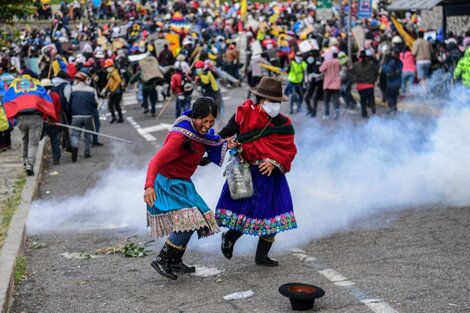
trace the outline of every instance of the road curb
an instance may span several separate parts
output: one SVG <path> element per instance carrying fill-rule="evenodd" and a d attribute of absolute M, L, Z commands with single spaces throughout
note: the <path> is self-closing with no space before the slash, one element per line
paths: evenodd
<path fill-rule="evenodd" d="M 43 163 L 43 156 L 45 148 L 45 139 L 40 141 L 36 157 L 36 162 L 34 170 L 36 176 L 28 177 L 21 193 L 21 201 L 10 223 L 6 240 L 0 252 L 0 295 L 1 313 L 8 313 L 10 309 L 12 296 L 14 288 L 14 274 L 17 257 L 23 253 L 26 239 L 26 220 L 28 216 L 30 205 L 36 193 L 42 173 Z"/>

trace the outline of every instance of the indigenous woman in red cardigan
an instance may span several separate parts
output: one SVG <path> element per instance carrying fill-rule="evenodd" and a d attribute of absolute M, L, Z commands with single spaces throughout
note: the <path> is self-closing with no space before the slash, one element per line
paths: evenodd
<path fill-rule="evenodd" d="M 224 185 L 216 210 L 216 218 L 219 226 L 229 227 L 228 231 L 222 234 L 222 253 L 229 260 L 232 256 L 235 241 L 243 234 L 259 236 L 255 260 L 257 265 L 270 266 L 277 266 L 279 262 L 268 257 L 268 253 L 274 241 L 275 235 L 279 232 L 297 228 L 291 196 L 285 175 L 289 170 L 297 151 L 294 141 L 294 130 L 290 120 L 287 116 L 279 113 L 281 103 L 289 99 L 282 94 L 282 85 L 279 79 L 268 77 L 263 77 L 257 88 L 249 90 L 256 95 L 256 103 L 248 100 L 238 107 L 235 114 L 219 134 L 224 139 L 237 133 L 237 141 L 241 144 L 241 156 L 250 166 L 254 192 L 252 197 L 236 200 L 231 196 L 228 184 Z"/>
<path fill-rule="evenodd" d="M 212 129 L 217 113 L 218 108 L 211 98 L 204 97 L 196 100 L 191 111 L 187 111 L 177 119 L 166 138 L 163 146 L 152 159 L 149 163 L 145 185 L 144 201 L 147 205 L 147 220 L 151 230 L 151 234 L 156 237 L 169 236 L 161 251 L 151 264 L 156 271 L 163 276 L 173 280 L 177 279 L 175 272 L 190 273 L 195 271 L 195 267 L 190 267 L 181 262 L 186 247 L 194 231 L 201 237 L 208 236 L 218 232 L 218 227 L 213 213 L 197 192 L 190 178 L 206 153 L 209 160 L 221 167 L 228 142 L 220 138 Z"/>

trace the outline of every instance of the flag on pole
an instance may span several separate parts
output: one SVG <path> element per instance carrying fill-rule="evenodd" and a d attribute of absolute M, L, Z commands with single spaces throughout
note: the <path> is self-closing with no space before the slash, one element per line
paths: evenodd
<path fill-rule="evenodd" d="M 241 0 L 240 7 L 240 13 L 242 20 L 245 20 L 247 12 L 247 0 Z"/>
<path fill-rule="evenodd" d="M 394 16 L 391 17 L 393 23 L 399 34 L 402 38 L 405 43 L 410 49 L 411 51 L 415 39 L 408 33 L 401 22 Z"/>

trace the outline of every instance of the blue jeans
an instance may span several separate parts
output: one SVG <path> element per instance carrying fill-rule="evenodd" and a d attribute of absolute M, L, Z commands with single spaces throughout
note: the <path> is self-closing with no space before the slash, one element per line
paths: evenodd
<path fill-rule="evenodd" d="M 148 89 L 143 89 L 142 92 L 143 97 L 143 101 L 142 105 L 144 109 L 148 110 L 149 106 L 149 102 L 150 102 L 150 106 L 151 110 L 150 109 L 151 114 L 155 114 L 156 112 L 157 93 L 156 89 L 146 90 Z"/>
<path fill-rule="evenodd" d="M 172 232 L 169 236 L 168 240 L 173 244 L 177 246 L 179 246 L 186 247 L 193 233 L 193 231 L 188 231 L 184 232 Z"/>
<path fill-rule="evenodd" d="M 404 94 L 408 91 L 408 85 L 410 89 L 414 82 L 415 77 L 415 73 L 413 72 L 402 72 L 402 85 L 401 90 L 402 88 L 402 93 Z"/>
<path fill-rule="evenodd" d="M 44 123 L 43 126 L 43 132 L 42 136 L 43 138 L 47 134 L 50 138 L 51 145 L 53 160 L 54 162 L 58 162 L 60 160 L 61 156 L 61 150 L 59 133 L 59 129 L 57 126 L 49 124 L 50 123 Z"/>
<path fill-rule="evenodd" d="M 73 116 L 71 125 L 80 128 L 84 128 L 84 129 L 93 131 L 93 116 Z M 71 137 L 71 141 L 72 147 L 78 149 L 81 135 L 82 131 L 80 130 L 72 129 Z M 86 154 L 90 154 L 91 150 L 92 135 L 89 133 L 84 133 L 85 148 L 84 152 L 86 156 Z"/>
<path fill-rule="evenodd" d="M 418 63 L 417 61 L 417 67 L 418 79 L 421 80 L 429 78 L 429 74 L 431 66 L 431 61 L 423 63 Z"/>
<path fill-rule="evenodd" d="M 176 118 L 178 118 L 181 114 L 183 112 L 189 109 L 191 104 L 191 96 L 183 95 L 178 95 L 176 101 Z"/>
<path fill-rule="evenodd" d="M 349 81 L 348 83 L 345 83 L 341 84 L 340 92 L 340 96 L 344 99 L 345 102 L 347 107 L 354 107 L 356 106 L 356 102 L 351 93 L 352 85 Z"/>
<path fill-rule="evenodd" d="M 290 105 L 290 110 L 291 114 L 293 113 L 294 103 L 297 103 L 297 111 L 300 111 L 303 100 L 303 92 L 302 87 L 300 83 L 298 84 L 290 82 L 289 81 L 286 87 L 285 92 L 286 95 L 290 95 L 290 101 L 289 99 Z"/>

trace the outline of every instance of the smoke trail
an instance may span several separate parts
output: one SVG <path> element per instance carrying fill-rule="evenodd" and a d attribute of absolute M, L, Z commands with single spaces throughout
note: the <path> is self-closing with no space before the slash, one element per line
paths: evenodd
<path fill-rule="evenodd" d="M 465 104 L 470 102 L 469 90 L 454 90 L 457 97 L 451 100 L 440 116 L 401 113 L 392 117 L 375 117 L 358 124 L 342 120 L 327 127 L 312 119 L 299 118 L 295 121 L 299 153 L 288 176 L 299 228 L 279 235 L 274 249 L 281 251 L 288 247 L 298 246 L 336 231 L 348 229 L 353 222 L 381 212 L 406 208 L 470 204 L 470 194 L 467 187 L 470 183 L 470 108 Z M 65 201 L 38 201 L 33 204 L 28 225 L 31 233 L 58 228 L 68 229 L 125 227 L 145 234 L 145 207 L 142 200 L 142 187 L 146 170 L 138 169 L 111 169 L 83 196 L 78 196 Z M 197 189 L 211 208 L 215 207 L 224 179 L 222 175 L 223 169 L 212 165 L 198 169 L 193 179 Z M 189 245 L 204 252 L 219 253 L 220 235 L 201 240 L 192 239 Z M 237 246 L 237 254 L 252 252 L 257 241 L 244 235 Z M 120 194 L 115 190 L 126 190 Z"/>

